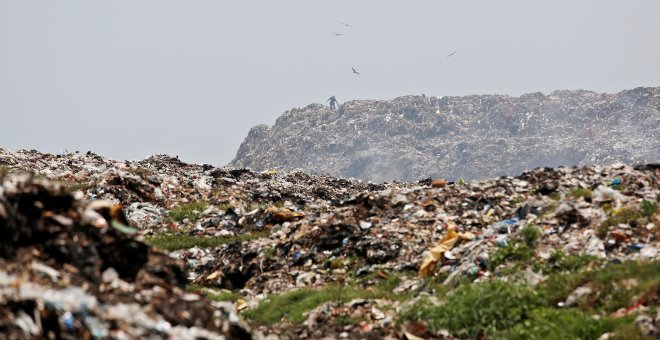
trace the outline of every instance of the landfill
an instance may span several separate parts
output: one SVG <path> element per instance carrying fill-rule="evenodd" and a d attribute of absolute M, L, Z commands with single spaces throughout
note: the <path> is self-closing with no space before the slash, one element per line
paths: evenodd
<path fill-rule="evenodd" d="M 659 260 L 660 212 L 660 164 L 630 165 L 620 163 L 574 167 L 538 168 L 513 176 L 474 181 L 435 178 L 413 182 L 367 183 L 358 180 L 268 169 L 260 172 L 185 163 L 174 157 L 158 155 L 139 161 L 118 161 L 87 152 L 48 154 L 32 150 L 10 151 L 0 149 L 0 234 L 0 333 L 9 338 L 134 338 L 138 337 L 312 339 L 328 338 L 371 339 L 441 339 L 495 337 L 518 330 L 513 322 L 496 329 L 475 333 L 443 324 L 417 309 L 446 307 L 463 287 L 483 287 L 490 282 L 524 283 L 525 287 L 542 287 L 553 281 L 553 275 L 585 275 L 548 307 L 520 314 L 520 324 L 532 322 L 543 313 L 587 313 L 589 322 L 603 322 L 597 337 L 614 338 L 621 335 L 616 322 L 629 325 L 625 330 L 650 339 L 659 335 L 658 276 L 652 273 L 613 282 L 624 292 L 635 292 L 610 301 L 608 292 L 587 276 L 631 264 L 655 269 Z M 563 259 L 587 259 L 583 267 Z"/>
<path fill-rule="evenodd" d="M 319 103 L 287 111 L 278 118 L 273 126 L 259 125 L 250 130 L 230 166 L 259 170 L 274 169 L 286 171 L 302 169 L 309 173 L 351 177 L 374 182 L 393 181 L 414 181 L 429 177 L 453 180 L 469 180 L 498 177 L 503 175 L 514 176 L 537 167 L 549 167 L 616 163 L 643 164 L 660 161 L 660 87 L 642 87 L 610 94 L 582 90 L 568 91 L 555 91 L 549 94 L 531 93 L 516 97 L 505 95 L 436 96 L 410 95 L 388 100 L 353 100 L 342 103 L 337 111 Z"/>

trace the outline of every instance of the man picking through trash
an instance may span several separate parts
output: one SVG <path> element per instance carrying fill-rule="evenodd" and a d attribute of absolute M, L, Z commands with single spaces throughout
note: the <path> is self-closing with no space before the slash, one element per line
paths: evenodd
<path fill-rule="evenodd" d="M 338 105 L 338 101 L 336 99 L 334 95 L 333 95 L 326 101 L 329 102 L 330 108 L 334 111 Z"/>

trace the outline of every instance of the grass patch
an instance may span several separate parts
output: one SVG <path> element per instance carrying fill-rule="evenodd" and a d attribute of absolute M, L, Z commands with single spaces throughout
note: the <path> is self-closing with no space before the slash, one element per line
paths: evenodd
<path fill-rule="evenodd" d="M 208 206 L 207 202 L 199 201 L 194 202 L 186 203 L 178 205 L 173 208 L 167 213 L 167 217 L 171 220 L 175 222 L 182 222 L 187 219 L 189 221 L 194 223 L 200 217 L 202 213 Z"/>
<path fill-rule="evenodd" d="M 658 307 L 658 294 L 660 287 L 660 261 L 650 262 L 627 262 L 620 264 L 610 264 L 596 270 L 591 268 L 598 260 L 589 257 L 571 256 L 558 252 L 553 256 L 556 267 L 548 279 L 533 290 L 527 286 L 513 282 L 489 281 L 476 284 L 464 283 L 450 293 L 436 294 L 442 303 L 434 305 L 427 300 L 422 300 L 401 313 L 398 321 L 417 320 L 425 321 L 432 333 L 442 329 L 449 330 L 453 336 L 462 338 L 524 339 L 596 339 L 606 332 L 612 332 L 616 339 L 642 339 L 634 324 L 635 313 L 619 318 L 606 317 L 611 313 L 639 302 L 649 307 L 651 316 Z M 575 307 L 563 309 L 556 308 L 558 302 L 564 301 L 580 285 L 592 288 L 592 293 L 579 301 Z M 580 271 L 566 273 L 563 269 Z"/>
<path fill-rule="evenodd" d="M 198 285 L 189 285 L 186 287 L 186 291 L 189 292 L 203 295 L 209 299 L 213 301 L 228 301 L 235 302 L 240 296 L 238 292 L 234 292 L 229 290 L 221 289 L 215 289 L 202 286 Z"/>
<path fill-rule="evenodd" d="M 594 309 L 610 313 L 622 308 L 628 307 L 638 300 L 647 301 L 657 301 L 657 295 L 660 288 L 660 261 L 644 262 L 629 261 L 621 264 L 610 264 L 597 270 L 584 270 L 576 273 L 551 275 L 545 282 L 538 287 L 539 293 L 547 305 L 553 306 L 562 301 L 578 287 L 586 285 L 590 286 L 594 294 L 589 298 L 578 303 L 578 307 L 585 310 Z"/>
<path fill-rule="evenodd" d="M 634 223 L 637 218 L 642 217 L 640 212 L 636 210 L 628 208 L 620 208 L 622 209 L 614 210 L 611 214 L 601 225 L 601 227 L 608 228 L 613 226 L 617 226 L 619 224 L 623 224 Z"/>
<path fill-rule="evenodd" d="M 582 188 L 574 188 L 569 191 L 568 196 L 577 199 L 581 197 L 588 201 L 590 201 L 592 197 L 592 192 L 590 189 Z"/>
<path fill-rule="evenodd" d="M 500 265 L 508 261 L 528 261 L 534 256 L 535 250 L 526 244 L 519 242 L 512 242 L 506 246 L 498 249 L 492 256 L 489 262 L 489 268 L 493 271 Z"/>
<path fill-rule="evenodd" d="M 494 339 L 555 339 L 559 340 L 564 339 L 598 339 L 602 334 L 613 331 L 618 327 L 626 323 L 630 323 L 630 318 L 613 319 L 607 318 L 595 318 L 591 315 L 577 310 L 559 310 L 547 308 L 540 308 L 531 312 L 528 319 L 507 330 L 498 333 L 493 336 Z"/>
<path fill-rule="evenodd" d="M 512 198 L 510 202 L 510 205 L 514 206 L 519 204 L 523 202 L 524 201 L 524 197 L 520 195 L 517 195 Z"/>
<path fill-rule="evenodd" d="M 253 232 L 234 236 L 218 237 L 200 237 L 183 234 L 166 234 L 146 237 L 145 241 L 148 245 L 156 247 L 164 250 L 171 251 L 182 249 L 188 249 L 196 246 L 200 248 L 209 248 L 236 242 L 244 242 L 267 237 L 270 235 L 269 231 L 263 230 L 265 231 Z"/>
<path fill-rule="evenodd" d="M 254 309 L 248 310 L 243 313 L 245 317 L 262 324 L 272 324 L 280 321 L 281 319 L 286 318 L 291 321 L 297 323 L 304 321 L 306 312 L 324 303 L 335 300 L 340 300 L 340 287 L 327 287 L 318 290 L 310 289 L 303 289 L 278 295 L 272 295 L 265 299 Z M 352 294 L 348 294 L 344 293 L 343 299 Z"/>
<path fill-rule="evenodd" d="M 400 282 L 400 278 L 395 275 L 391 275 L 383 281 L 373 286 L 366 289 L 362 287 L 354 285 L 348 285 L 342 286 L 338 285 L 328 286 L 318 289 L 312 289 L 306 288 L 282 294 L 272 295 L 261 301 L 258 306 L 243 313 L 245 317 L 259 324 L 272 324 L 280 321 L 286 319 L 294 323 L 300 323 L 305 320 L 307 312 L 325 303 L 330 302 L 342 303 L 350 301 L 354 299 L 377 299 L 381 298 L 394 299 L 405 299 L 411 297 L 406 295 L 394 297 L 392 291 Z"/>
<path fill-rule="evenodd" d="M 645 200 L 642 200 L 640 212 L 643 217 L 649 218 L 654 214 L 655 214 L 658 209 L 657 204 L 653 202 Z"/>
<path fill-rule="evenodd" d="M 541 272 L 545 275 L 559 273 L 570 273 L 579 271 L 585 268 L 601 264 L 601 260 L 594 256 L 584 255 L 577 255 L 567 254 L 560 250 L 556 249 L 550 252 L 550 257 L 546 263 L 533 263 L 533 270 L 536 272 Z"/>
<path fill-rule="evenodd" d="M 528 246 L 531 247 L 536 247 L 538 239 L 541 237 L 541 233 L 539 229 L 534 225 L 529 224 L 527 225 L 521 229 L 520 234 L 524 243 Z"/>
<path fill-rule="evenodd" d="M 426 321 L 431 331 L 435 332 L 442 329 L 446 329 L 456 336 L 463 338 L 479 338 L 485 335 L 490 335 L 509 328 L 523 321 L 532 310 L 540 306 L 540 299 L 526 286 L 496 280 L 475 284 L 469 284 L 463 285 L 447 296 L 445 303 L 435 306 L 424 304 L 417 305 L 403 313 L 401 317 L 402 320 L 422 320 Z"/>

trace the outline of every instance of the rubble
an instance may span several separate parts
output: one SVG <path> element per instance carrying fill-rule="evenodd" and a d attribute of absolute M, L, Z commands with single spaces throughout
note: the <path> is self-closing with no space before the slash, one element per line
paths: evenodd
<path fill-rule="evenodd" d="M 0 303 L 4 312 L 0 313 L 0 332 L 11 338 L 27 335 L 31 336 L 64 338 L 141 337 L 156 336 L 221 338 L 226 337 L 250 338 L 250 333 L 238 324 L 229 322 L 223 313 L 201 297 L 185 293 L 186 280 L 182 264 L 163 253 L 151 250 L 147 245 L 134 238 L 121 211 L 99 200 L 86 205 L 59 184 L 27 175 L 13 175 L 4 178 L 0 191 L 0 204 L 4 213 L 0 218 L 0 229 L 3 237 L 0 241 Z M 84 218 L 91 215 L 97 215 L 103 222 L 94 224 Z"/>
<path fill-rule="evenodd" d="M 120 330 L 132 336 L 210 334 L 226 335 L 227 325 L 237 334 L 289 338 L 317 338 L 324 336 L 356 338 L 410 337 L 435 338 L 460 334 L 451 329 L 437 329 L 423 316 L 404 318 L 422 302 L 427 306 L 443 305 L 438 293 L 461 286 L 501 280 L 539 287 L 552 283 L 555 276 L 609 269 L 611 264 L 625 263 L 658 264 L 660 165 L 632 166 L 621 164 L 533 169 L 515 177 L 442 183 L 430 181 L 376 184 L 304 173 L 260 172 L 187 164 L 166 156 L 156 156 L 140 161 L 113 161 L 87 152 L 55 156 L 32 151 L 0 151 L 0 166 L 6 174 L 0 194 L 0 232 L 6 236 L 0 243 L 0 304 L 13 308 L 9 314 L 0 314 L 0 327 L 18 333 L 44 332 L 34 317 L 34 308 L 51 314 L 59 328 L 113 335 Z M 627 277 L 614 283 L 624 291 L 636 292 L 593 312 L 603 318 L 618 318 L 631 324 L 644 307 L 657 308 L 657 296 L 640 290 L 649 285 L 646 278 Z M 587 304 L 606 295 L 596 283 L 584 280 L 551 300 L 552 313 L 591 307 Z M 208 291 L 224 292 L 229 302 L 211 303 L 188 289 L 210 296 Z M 45 307 L 23 307 L 26 301 L 50 301 L 63 306 L 51 312 Z M 267 322 L 254 314 L 272 312 Z M 649 332 L 648 319 L 636 323 Z M 24 171 L 36 172 L 36 177 L 19 174 Z M 134 315 L 130 322 L 116 315 Z M 72 298 L 87 305 L 70 304 Z"/>
<path fill-rule="evenodd" d="M 410 95 L 388 100 L 354 100 L 342 104 L 338 113 L 323 105 L 315 104 L 290 110 L 281 115 L 273 126 L 260 125 L 253 128 L 243 142 L 230 166 L 251 168 L 258 171 L 269 169 L 287 171 L 300 168 L 310 173 L 327 174 L 373 181 L 413 181 L 425 178 L 443 178 L 452 181 L 492 178 L 504 175 L 515 175 L 539 166 L 548 167 L 615 163 L 642 164 L 660 161 L 660 87 L 645 87 L 609 94 L 586 91 L 555 91 L 549 94 L 531 93 L 516 97 L 504 95 L 483 95 L 432 97 Z"/>

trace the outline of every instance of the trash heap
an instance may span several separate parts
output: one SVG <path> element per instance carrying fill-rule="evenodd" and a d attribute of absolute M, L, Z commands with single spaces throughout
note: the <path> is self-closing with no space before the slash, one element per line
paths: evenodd
<path fill-rule="evenodd" d="M 91 316 L 109 332 L 119 329 L 130 334 L 192 334 L 172 332 L 239 332 L 238 319 L 247 324 L 253 337 L 306 338 L 416 338 L 532 337 L 520 325 L 551 320 L 584 320 L 580 328 L 594 331 L 581 338 L 621 335 L 618 326 L 651 338 L 658 335 L 658 278 L 660 222 L 660 166 L 656 164 L 633 166 L 621 164 L 533 169 L 518 176 L 476 181 L 423 180 L 416 182 L 375 184 L 327 176 L 312 176 L 299 171 L 284 174 L 273 170 L 260 172 L 187 164 L 168 156 L 154 156 L 141 161 L 116 161 L 88 153 L 52 155 L 31 151 L 0 151 L 0 173 L 10 173 L 4 183 L 18 182 L 15 172 L 35 171 L 37 178 L 2 187 L 7 201 L 24 203 L 9 188 L 23 188 L 30 192 L 51 192 L 38 213 L 25 213 L 2 225 L 14 241 L 2 243 L 2 286 L 3 301 L 24 301 L 7 287 L 42 285 L 47 292 L 34 301 L 45 301 L 67 282 L 80 283 L 81 292 L 96 298 L 96 307 L 57 308 L 60 331 L 65 327 L 63 314 L 71 313 L 75 330 L 92 329 L 84 321 Z M 442 323 L 457 315 L 437 320 L 447 305 L 474 290 L 500 283 L 537 291 L 510 321 L 479 317 L 497 328 L 481 331 Z M 122 303 L 144 311 L 156 328 L 117 321 L 107 308 Z M 31 325 L 15 306 L 1 325 L 16 332 L 29 332 Z M 25 306 L 22 312 L 35 321 L 34 311 Z M 572 328 L 554 323 L 550 329 L 555 331 Z M 193 310 L 205 307 L 207 319 Z M 133 287 L 131 293 L 119 293 L 127 286 Z M 551 285 L 565 281 L 562 290 Z M 201 317 L 202 324 L 188 323 Z M 111 203 L 95 203 L 99 198 Z"/>
<path fill-rule="evenodd" d="M 474 95 L 458 97 L 405 96 L 389 100 L 356 100 L 343 103 L 337 112 L 320 104 L 289 110 L 279 117 L 273 126 L 259 125 L 250 131 L 230 165 L 236 167 L 246 167 L 256 170 L 275 169 L 287 171 L 300 168 L 310 173 L 329 174 L 378 182 L 395 180 L 413 181 L 428 177 L 471 180 L 518 174 L 540 166 L 548 167 L 616 163 L 636 164 L 660 161 L 660 87 L 631 89 L 614 94 L 606 94 L 587 91 L 555 91 L 550 94 L 532 93 L 516 97 L 501 95 Z"/>
<path fill-rule="evenodd" d="M 161 252 L 155 251 L 134 237 L 136 230 L 129 226 L 120 207 L 104 200 L 86 204 L 59 184 L 27 175 L 13 175 L 3 178 L 0 190 L 0 318 L 0 332 L 3 338 L 121 338 L 158 337 L 193 338 L 250 338 L 250 333 L 239 324 L 233 309 L 214 305 L 198 295 L 185 292 L 186 278 L 182 264 Z"/>

